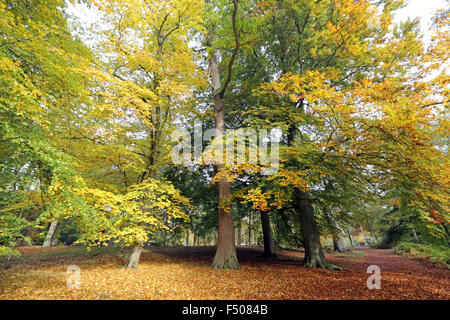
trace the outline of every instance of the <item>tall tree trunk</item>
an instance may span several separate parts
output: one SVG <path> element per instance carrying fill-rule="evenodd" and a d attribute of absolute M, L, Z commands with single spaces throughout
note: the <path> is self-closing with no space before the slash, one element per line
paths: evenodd
<path fill-rule="evenodd" d="M 212 266 L 213 268 L 222 269 L 239 269 L 240 267 L 237 259 L 234 234 L 234 220 L 231 208 L 224 208 L 223 203 L 231 194 L 231 183 L 225 179 L 221 179 L 218 183 L 218 242 L 216 251 Z M 215 53 L 211 53 L 209 60 L 209 65 L 211 76 L 212 87 L 214 95 L 215 127 L 216 131 L 216 137 L 219 141 L 224 137 L 225 131 L 225 113 L 223 97 L 224 91 L 219 92 L 221 88 L 220 76 Z M 218 164 L 216 169 L 220 172 L 222 165 Z M 219 156 L 223 157 L 223 153 Z"/>
<path fill-rule="evenodd" d="M 303 261 L 303 265 L 311 268 L 342 269 L 328 262 L 325 258 L 320 241 L 320 237 L 314 215 L 314 209 L 308 196 L 307 193 L 296 188 L 294 191 L 296 208 L 298 212 L 302 230 L 305 252 L 305 256 Z"/>
<path fill-rule="evenodd" d="M 137 269 L 139 261 L 143 246 L 142 247 L 142 244 L 134 246 L 128 262 L 126 267 L 129 269 Z"/>
<path fill-rule="evenodd" d="M 46 238 L 43 244 L 43 247 L 50 247 L 52 242 L 52 239 L 56 229 L 58 222 L 57 220 L 54 220 L 50 225 Z"/>
<path fill-rule="evenodd" d="M 261 219 L 261 223 L 263 235 L 264 249 L 264 251 L 262 255 L 264 257 L 272 258 L 276 257 L 273 241 L 272 232 L 270 224 L 270 219 L 269 214 L 265 211 L 260 211 Z"/>

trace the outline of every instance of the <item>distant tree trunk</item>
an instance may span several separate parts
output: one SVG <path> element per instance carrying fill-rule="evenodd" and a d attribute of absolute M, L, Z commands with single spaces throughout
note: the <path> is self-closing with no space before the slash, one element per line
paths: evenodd
<path fill-rule="evenodd" d="M 189 246 L 189 239 L 190 241 L 189 236 L 190 236 L 189 229 L 186 229 L 186 233 L 185 244 L 187 246 Z"/>
<path fill-rule="evenodd" d="M 193 245 L 196 246 L 198 246 L 198 237 L 196 233 L 194 233 Z"/>
<path fill-rule="evenodd" d="M 248 231 L 248 244 L 250 247 L 251 243 L 252 235 L 252 231 L 250 223 L 250 219 L 249 218 Z"/>
<path fill-rule="evenodd" d="M 46 238 L 43 244 L 43 247 L 50 247 L 52 242 L 52 239 L 56 229 L 58 222 L 57 220 L 54 220 L 50 225 Z"/>
<path fill-rule="evenodd" d="M 241 225 L 240 223 L 237 229 L 237 235 L 238 233 L 237 241 L 237 245 L 240 246 L 241 244 L 242 237 L 241 232 L 242 234 L 241 229 Z"/>
<path fill-rule="evenodd" d="M 367 218 L 366 216 L 366 221 L 368 225 L 369 229 L 370 232 L 372 237 L 375 240 L 373 241 L 377 241 L 377 238 L 374 232 L 372 225 Z"/>
<path fill-rule="evenodd" d="M 420 241 L 414 228 L 412 228 L 412 231 L 414 239 L 416 242 L 420 242 Z"/>
<path fill-rule="evenodd" d="M 134 247 L 133 248 L 132 252 L 129 258 L 129 260 L 126 267 L 129 269 L 137 269 L 139 261 L 143 246 L 141 244 Z"/>
<path fill-rule="evenodd" d="M 339 251 L 339 248 L 338 243 L 335 237 L 336 236 L 332 236 L 333 245 L 334 249 L 334 251 Z"/>
<path fill-rule="evenodd" d="M 270 219 L 269 214 L 265 211 L 260 211 L 261 219 L 261 223 L 263 235 L 264 249 L 264 251 L 262 255 L 264 257 L 272 258 L 276 257 L 273 241 L 272 232 L 270 224 Z"/>
<path fill-rule="evenodd" d="M 441 224 L 445 231 L 448 237 L 450 238 L 450 232 L 448 226 L 444 223 L 442 224 Z"/>
<path fill-rule="evenodd" d="M 349 239 L 351 247 L 353 248 L 354 247 L 350 231 L 349 230 L 345 230 L 345 232 Z"/>
<path fill-rule="evenodd" d="M 307 267 L 313 268 L 342 269 L 330 263 L 325 258 L 320 241 L 320 237 L 314 215 L 314 209 L 306 192 L 302 191 L 296 187 L 294 191 L 296 208 L 299 215 L 303 237 L 305 252 L 305 256 L 302 264 Z"/>
<path fill-rule="evenodd" d="M 449 247 L 450 245 L 450 234 L 448 226 L 444 223 L 441 224 L 441 225 L 443 228 L 445 232 L 445 236 L 447 240 Z"/>

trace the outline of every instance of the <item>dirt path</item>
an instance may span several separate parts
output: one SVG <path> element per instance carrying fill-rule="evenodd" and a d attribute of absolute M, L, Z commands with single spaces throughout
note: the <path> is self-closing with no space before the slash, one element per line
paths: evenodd
<path fill-rule="evenodd" d="M 293 299 L 297 300 L 314 299 L 450 299 L 450 270 L 436 267 L 423 261 L 393 254 L 391 250 L 359 249 L 352 254 L 330 254 L 326 257 L 332 262 L 348 269 L 344 271 L 335 271 L 316 269 L 308 269 L 301 266 L 302 252 L 280 251 L 278 259 L 268 260 L 258 257 L 262 252 L 261 248 L 238 247 L 238 257 L 241 264 L 241 270 L 214 270 L 210 268 L 214 251 L 214 247 L 189 247 L 187 248 L 151 248 L 142 255 L 138 270 L 120 269 L 124 262 L 121 258 L 114 254 L 90 256 L 64 255 L 39 257 L 28 253 L 24 259 L 16 263 L 9 269 L 0 270 L 0 299 Z M 81 290 L 66 290 L 66 271 L 68 266 L 74 264 L 80 266 L 82 286 Z M 368 290 L 366 282 L 370 274 L 366 273 L 368 265 L 378 265 L 381 271 L 381 289 Z M 70 252 L 70 248 L 58 249 Z M 37 248 L 38 252 L 45 250 Z"/>

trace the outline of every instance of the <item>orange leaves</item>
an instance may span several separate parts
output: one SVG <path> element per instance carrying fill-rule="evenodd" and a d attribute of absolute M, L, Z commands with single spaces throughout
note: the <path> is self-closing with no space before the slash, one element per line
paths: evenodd
<path fill-rule="evenodd" d="M 308 183 L 307 182 L 304 178 L 304 173 L 298 171 L 282 170 L 277 174 L 269 180 L 276 180 L 278 184 L 282 187 L 290 187 L 299 188 L 306 191 Z"/>
<path fill-rule="evenodd" d="M 446 299 L 450 298 L 448 291 L 450 271 L 429 266 L 415 260 L 393 254 L 387 250 L 364 250 L 365 255 L 357 259 L 349 255 L 328 255 L 327 258 L 334 263 L 344 263 L 349 271 L 341 272 L 327 270 L 309 269 L 301 267 L 302 253 L 291 251 L 278 251 L 279 258 L 275 260 L 265 260 L 258 258 L 262 249 L 238 248 L 238 253 L 241 258 L 241 270 L 231 271 L 211 269 L 210 264 L 215 249 L 208 247 L 174 248 L 153 248 L 143 252 L 138 270 L 121 269 L 124 262 L 122 254 L 118 249 L 114 251 L 103 249 L 103 253 L 92 255 L 86 253 L 74 255 L 76 248 L 49 248 L 34 247 L 19 249 L 24 256 L 18 265 L 16 260 L 10 269 L 0 271 L 0 299 L 149 299 L 153 300 L 170 299 Z M 381 290 L 368 290 L 366 286 L 367 275 L 366 270 L 371 263 L 381 266 Z M 66 284 L 67 276 L 66 271 L 68 266 L 75 264 L 80 267 L 81 289 L 69 291 Z"/>
<path fill-rule="evenodd" d="M 248 194 L 243 196 L 243 199 L 252 203 L 252 206 L 254 209 L 261 210 L 265 211 L 269 209 L 267 201 L 267 195 L 265 195 L 258 189 L 252 189 L 250 190 L 249 190 Z"/>

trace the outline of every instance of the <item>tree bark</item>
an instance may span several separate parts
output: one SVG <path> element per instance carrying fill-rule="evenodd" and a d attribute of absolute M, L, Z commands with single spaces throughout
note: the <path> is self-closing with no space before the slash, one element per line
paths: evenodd
<path fill-rule="evenodd" d="M 43 247 L 50 247 L 52 242 L 52 239 L 56 229 L 58 222 L 57 220 L 54 220 L 50 225 L 46 238 L 43 244 Z"/>
<path fill-rule="evenodd" d="M 413 236 L 415 241 L 419 243 L 420 241 L 414 228 L 410 229 L 412 230 Z"/>
<path fill-rule="evenodd" d="M 347 235 L 349 239 L 351 247 L 353 248 L 354 247 L 350 231 L 346 230 L 345 232 Z"/>
<path fill-rule="evenodd" d="M 345 252 L 346 249 L 342 239 L 339 239 L 336 235 L 332 235 L 333 244 L 334 248 L 334 251 L 343 252 Z"/>
<path fill-rule="evenodd" d="M 366 216 L 366 221 L 368 225 L 370 233 L 371 233 L 371 235 L 375 242 L 377 241 L 377 238 L 374 232 L 372 225 L 367 218 Z"/>
<path fill-rule="evenodd" d="M 240 224 L 237 229 L 238 236 L 237 239 L 237 245 L 240 246 L 242 241 L 242 237 L 241 226 Z"/>
<path fill-rule="evenodd" d="M 334 251 L 339 251 L 339 248 L 338 243 L 334 236 L 332 236 Z"/>
<path fill-rule="evenodd" d="M 342 268 L 336 266 L 328 262 L 325 258 L 320 241 L 320 237 L 314 215 L 314 209 L 308 196 L 307 193 L 296 188 L 294 191 L 296 208 L 298 212 L 302 230 L 305 252 L 305 256 L 303 261 L 303 265 L 310 268 L 320 268 L 341 270 Z"/>
<path fill-rule="evenodd" d="M 126 267 L 129 269 L 137 269 L 139 261 L 143 246 L 141 245 L 134 246 L 133 249 Z"/>
<path fill-rule="evenodd" d="M 442 223 L 441 225 L 443 228 L 445 232 L 445 236 L 449 246 L 450 246 L 450 234 L 448 226 L 444 223 L 446 222 Z"/>
<path fill-rule="evenodd" d="M 269 214 L 265 211 L 260 211 L 261 219 L 261 224 L 263 233 L 264 251 L 262 255 L 263 257 L 272 258 L 276 257 L 273 241 L 272 232 L 270 224 L 270 219 Z"/>
<path fill-rule="evenodd" d="M 250 222 L 251 224 L 251 221 L 249 217 L 248 232 L 248 245 L 250 246 L 252 243 L 252 228 Z"/>
<path fill-rule="evenodd" d="M 189 229 L 187 229 L 186 232 L 185 245 L 188 246 L 189 246 L 189 239 L 190 241 L 189 236 L 190 236 Z"/>

